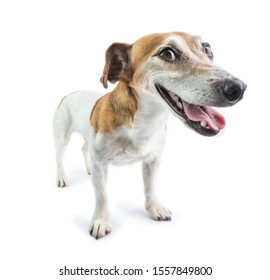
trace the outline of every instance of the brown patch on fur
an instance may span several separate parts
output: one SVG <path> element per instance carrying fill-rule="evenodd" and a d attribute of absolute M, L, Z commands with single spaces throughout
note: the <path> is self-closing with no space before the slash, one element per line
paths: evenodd
<path fill-rule="evenodd" d="M 131 55 L 132 57 L 132 67 L 133 69 L 137 69 L 149 56 L 153 55 L 153 51 L 156 50 L 157 47 L 161 45 L 161 42 L 167 38 L 169 34 L 165 33 L 163 33 L 157 34 L 159 33 L 155 34 L 148 35 L 142 38 L 135 42 L 133 46 Z"/>
<path fill-rule="evenodd" d="M 135 115 L 138 109 L 138 105 L 136 97 L 132 90 L 128 86 L 125 82 L 119 82 L 119 83 L 113 92 L 107 94 L 99 99 L 96 103 L 91 113 L 90 120 L 90 124 L 94 129 L 96 133 L 111 133 L 115 131 L 118 127 L 123 126 L 130 128 L 134 120 Z"/>

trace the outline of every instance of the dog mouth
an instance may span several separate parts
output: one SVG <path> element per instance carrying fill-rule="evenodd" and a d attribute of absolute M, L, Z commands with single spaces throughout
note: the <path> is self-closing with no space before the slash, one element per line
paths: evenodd
<path fill-rule="evenodd" d="M 154 84 L 161 97 L 163 98 L 173 111 L 174 113 L 184 119 L 188 125 L 198 133 L 205 136 L 213 136 L 219 133 L 219 131 L 225 127 L 225 120 L 223 116 L 219 113 L 209 106 L 205 106 L 195 105 L 187 102 L 182 99 L 177 95 L 171 92 L 161 85 L 159 84 Z"/>

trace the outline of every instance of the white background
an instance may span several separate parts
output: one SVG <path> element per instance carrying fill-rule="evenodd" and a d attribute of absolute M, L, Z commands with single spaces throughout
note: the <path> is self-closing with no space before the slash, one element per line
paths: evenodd
<path fill-rule="evenodd" d="M 267 1 L 158 1 L 80 1 L 11 1 L 0 1 L 0 51 L 1 137 L 0 156 L 1 166 L 0 213 L 1 217 L 0 246 L 1 262 L 0 279 L 104 279 L 100 277 L 66 277 L 57 275 L 61 267 L 109 268 L 115 265 L 121 268 L 139 268 L 148 269 L 149 273 L 142 277 L 110 277 L 105 279 L 153 279 L 152 268 L 156 266 L 213 266 L 213 275 L 203 279 L 269 279 L 270 244 L 269 217 L 270 210 L 269 195 L 270 180 L 269 175 L 270 144 L 269 129 L 269 18 Z M 212 138 L 203 137 L 186 128 L 178 119 L 171 117 L 168 126 L 168 135 L 158 178 L 158 189 L 163 202 L 173 213 L 173 220 L 169 222 L 155 222 L 150 219 L 144 209 L 143 189 L 140 164 L 126 167 L 110 167 L 108 188 L 112 218 L 112 231 L 109 236 L 97 241 L 88 235 L 88 228 L 94 208 L 94 195 L 89 176 L 85 172 L 81 150 L 82 140 L 76 135 L 71 141 L 66 157 L 66 170 L 70 185 L 63 190 L 55 186 L 55 165 L 52 126 L 52 116 L 61 98 L 70 92 L 80 89 L 90 89 L 106 93 L 99 82 L 104 64 L 104 54 L 107 47 L 114 41 L 130 43 L 148 33 L 178 30 L 200 35 L 211 44 L 215 57 L 215 62 L 246 82 L 248 86 L 244 99 L 234 107 L 220 110 L 227 120 L 225 131 Z M 174 277 L 163 276 L 162 279 L 179 279 Z M 199 279 L 204 277 L 189 277 L 180 279 Z"/>

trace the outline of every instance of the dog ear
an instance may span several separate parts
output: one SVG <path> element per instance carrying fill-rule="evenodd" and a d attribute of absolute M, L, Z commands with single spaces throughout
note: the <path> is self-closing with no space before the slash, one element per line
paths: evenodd
<path fill-rule="evenodd" d="M 104 87 L 107 88 L 108 86 L 107 81 L 114 83 L 120 80 L 128 80 L 128 77 L 130 77 L 130 70 L 131 72 L 130 61 L 129 56 L 132 45 L 121 43 L 114 43 L 107 49 L 106 53 L 105 60 L 105 66 L 103 72 L 103 74 L 100 80 Z"/>

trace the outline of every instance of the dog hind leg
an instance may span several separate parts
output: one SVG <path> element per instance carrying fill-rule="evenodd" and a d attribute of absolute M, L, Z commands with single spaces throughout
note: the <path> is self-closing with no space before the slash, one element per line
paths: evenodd
<path fill-rule="evenodd" d="M 87 140 L 85 140 L 85 142 L 82 148 L 82 151 L 84 158 L 87 172 L 90 176 L 91 172 L 91 162 L 90 157 L 89 148 Z"/>
<path fill-rule="evenodd" d="M 53 123 L 54 133 L 54 139 L 56 156 L 57 172 L 57 178 L 56 183 L 58 187 L 64 187 L 67 185 L 67 181 L 64 170 L 63 161 L 65 151 L 71 136 L 70 126 L 71 122 L 68 113 L 66 109 L 62 107 L 58 108 L 55 114 Z"/>

